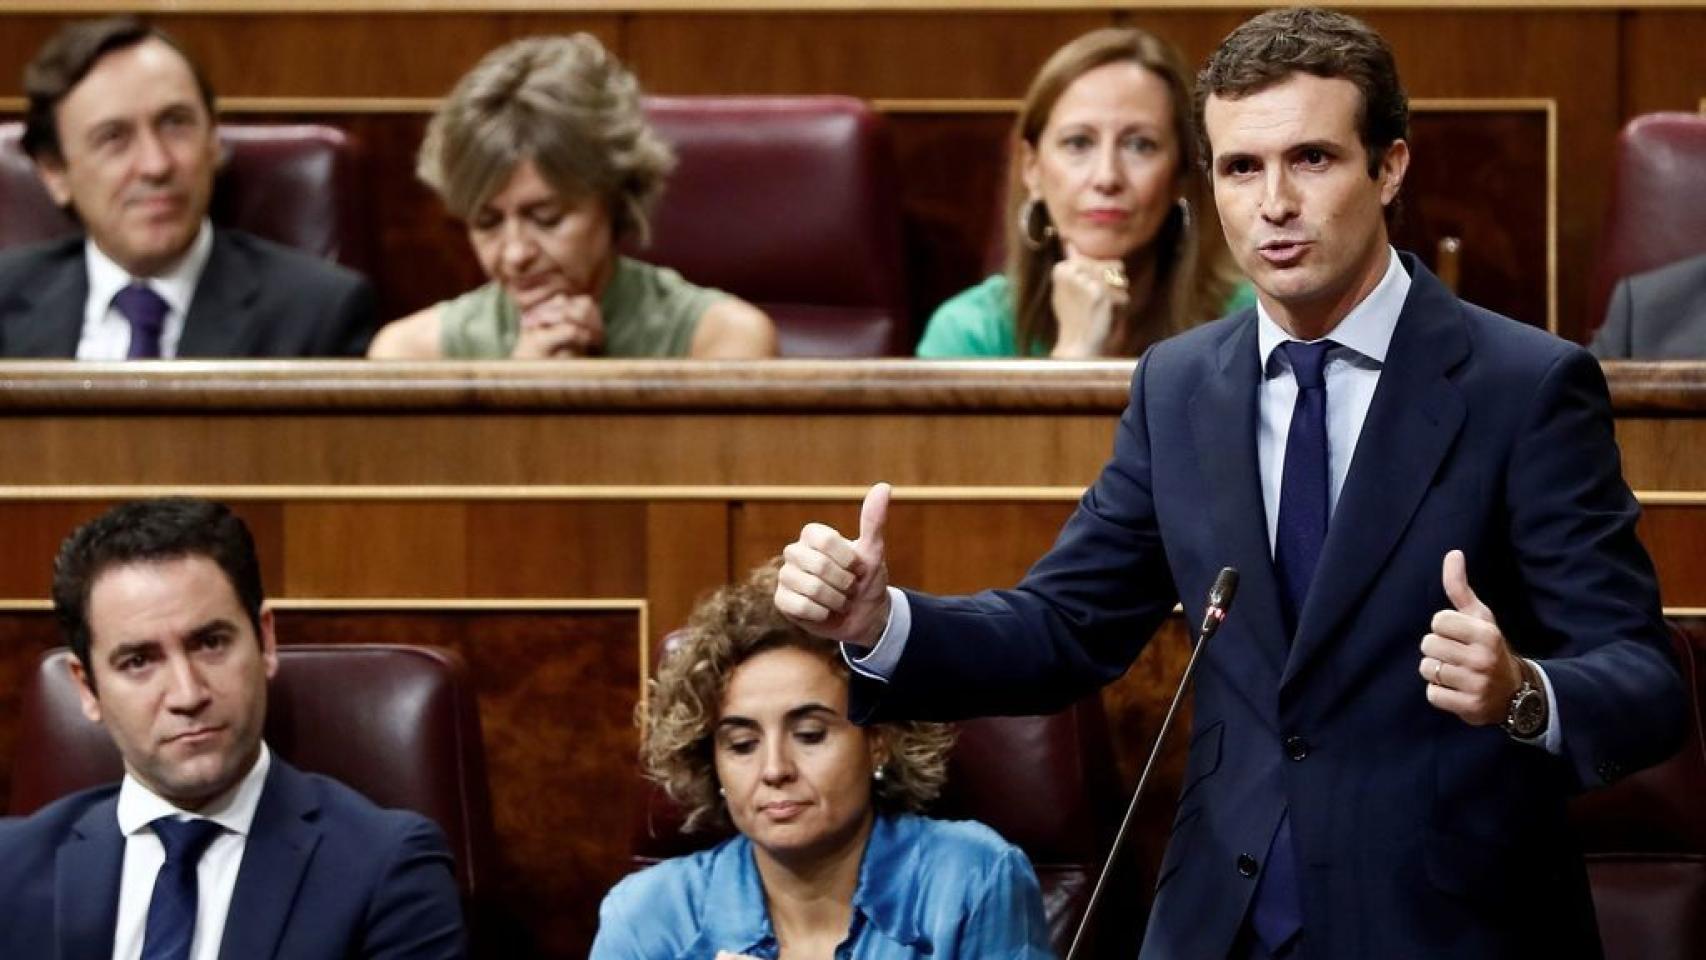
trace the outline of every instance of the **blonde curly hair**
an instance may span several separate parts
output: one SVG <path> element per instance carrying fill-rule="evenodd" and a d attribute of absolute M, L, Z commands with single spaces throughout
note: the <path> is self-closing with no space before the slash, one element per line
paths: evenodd
<path fill-rule="evenodd" d="M 494 50 L 461 79 L 433 117 L 417 159 L 417 176 L 438 193 L 452 214 L 467 221 L 505 184 L 520 162 L 532 160 L 545 182 L 566 198 L 592 193 L 605 201 L 615 240 L 647 240 L 647 215 L 676 163 L 672 150 L 652 131 L 643 112 L 640 88 L 633 75 L 590 34 L 522 38 Z"/>
<path fill-rule="evenodd" d="M 662 786 L 685 813 L 684 830 L 727 829 L 731 824 L 718 791 L 713 736 L 730 676 L 738 666 L 760 653 L 787 646 L 818 655 L 844 678 L 849 674 L 836 643 L 807 634 L 778 614 L 772 601 L 780 558 L 751 572 L 743 582 L 721 588 L 699 604 L 665 656 L 637 717 L 642 729 L 641 762 L 647 777 Z M 949 724 L 900 722 L 871 725 L 870 734 L 883 739 L 889 754 L 882 779 L 873 781 L 873 802 L 878 812 L 919 811 L 940 793 L 955 732 Z"/>

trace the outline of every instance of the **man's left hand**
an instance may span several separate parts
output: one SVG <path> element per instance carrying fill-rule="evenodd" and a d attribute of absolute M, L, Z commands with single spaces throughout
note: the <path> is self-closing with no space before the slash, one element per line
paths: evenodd
<path fill-rule="evenodd" d="M 1432 617 L 1431 630 L 1421 641 L 1420 676 L 1427 682 L 1426 693 L 1429 703 L 1475 726 L 1495 725 L 1507 719 L 1511 700 L 1522 684 L 1523 672 L 1519 659 L 1512 653 L 1490 609 L 1479 600 L 1467 581 L 1465 558 L 1461 550 L 1450 550 L 1444 557 L 1442 579 L 1452 609 L 1441 610 Z"/>

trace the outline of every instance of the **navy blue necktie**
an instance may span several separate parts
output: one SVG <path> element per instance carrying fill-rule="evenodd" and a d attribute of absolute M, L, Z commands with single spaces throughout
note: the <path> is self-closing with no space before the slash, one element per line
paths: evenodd
<path fill-rule="evenodd" d="M 1326 389 L 1323 370 L 1327 353 L 1336 344 L 1328 339 L 1307 343 L 1292 341 L 1281 344 L 1291 364 L 1298 390 L 1286 443 L 1274 549 L 1275 567 L 1282 584 L 1281 600 L 1288 640 L 1294 633 L 1326 536 L 1329 508 L 1328 451 L 1326 432 Z"/>
<path fill-rule="evenodd" d="M 1281 345 L 1291 364 L 1298 390 L 1286 442 L 1275 544 L 1275 567 L 1282 585 L 1281 600 L 1287 638 L 1293 639 L 1326 536 L 1329 508 L 1328 448 L 1326 430 L 1325 358 L 1335 342 L 1323 339 L 1312 343 L 1290 341 Z M 1288 808 L 1283 812 L 1267 854 L 1267 864 L 1259 879 L 1250 919 L 1252 930 L 1270 954 L 1277 953 L 1301 931 L 1302 919 L 1295 853 Z"/>
<path fill-rule="evenodd" d="M 126 359 L 160 358 L 161 354 L 161 341 L 169 306 L 159 294 L 142 283 L 133 283 L 120 290 L 114 297 L 113 306 L 130 323 L 131 335 Z"/>
<path fill-rule="evenodd" d="M 202 819 L 180 820 L 165 816 L 151 824 L 165 850 L 165 860 L 156 877 L 147 915 L 142 960 L 188 960 L 194 936 L 198 902 L 197 868 L 200 858 L 212 841 L 223 832 L 223 828 L 212 821 Z"/>

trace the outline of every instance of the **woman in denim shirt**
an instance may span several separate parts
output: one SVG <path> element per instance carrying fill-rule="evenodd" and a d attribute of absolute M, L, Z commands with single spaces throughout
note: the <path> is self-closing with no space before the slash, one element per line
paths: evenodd
<path fill-rule="evenodd" d="M 624 879 L 605 898 L 592 960 L 701 960 L 749 958 L 768 960 L 883 960 L 924 957 L 934 960 L 1025 960 L 1053 957 L 1037 879 L 1023 853 L 980 823 L 931 820 L 914 813 L 939 792 L 953 735 L 943 724 L 908 723 L 859 727 L 848 719 L 848 673 L 835 644 L 804 634 L 782 619 L 772 603 L 776 574 L 774 564 L 713 595 L 694 612 L 682 639 L 662 663 L 643 716 L 646 771 L 687 811 L 686 830 L 734 828 L 739 834 L 706 851 L 670 860 Z"/>

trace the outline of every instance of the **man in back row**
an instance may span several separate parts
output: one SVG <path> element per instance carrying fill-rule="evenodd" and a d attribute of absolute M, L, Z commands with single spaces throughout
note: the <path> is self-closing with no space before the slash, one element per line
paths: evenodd
<path fill-rule="evenodd" d="M 1622 479 L 1601 368 L 1579 347 L 1457 300 L 1420 262 L 1389 247 L 1386 218 L 1409 164 L 1406 100 L 1389 46 L 1360 20 L 1324 10 L 1271 10 L 1238 27 L 1211 57 L 1197 84 L 1199 128 L 1228 245 L 1257 290 L 1259 305 L 1153 346 L 1140 361 L 1109 461 L 1050 550 L 1015 589 L 948 599 L 890 589 L 884 558 L 885 486 L 868 496 L 856 542 L 814 523 L 786 551 L 775 603 L 809 630 L 843 641 L 855 666 L 854 712 L 879 720 L 1052 712 L 1121 675 L 1179 599 L 1193 624 L 1222 565 L 1242 571 L 1237 603 L 1202 656 L 1183 791 L 1145 939 L 1145 958 L 1597 957 L 1600 951 L 1584 867 L 1566 818 L 1565 797 L 1666 757 L 1681 735 L 1685 697 L 1662 620 L 1653 567 L 1634 534 L 1638 507 Z"/>
<path fill-rule="evenodd" d="M 239 231 L 213 228 L 207 216 L 221 149 L 215 125 L 213 93 L 200 71 L 170 37 L 132 17 L 73 23 L 54 36 L 25 70 L 28 111 L 23 144 L 53 200 L 80 221 L 82 234 L 0 254 L 0 356 L 114 360 L 165 357 L 270 357 L 362 355 L 376 325 L 376 301 L 371 285 L 351 271 Z"/>
<path fill-rule="evenodd" d="M 121 505 L 79 529 L 62 545 L 53 577 L 54 610 L 74 656 L 70 669 L 86 716 L 104 725 L 125 761 L 123 782 L 76 793 L 25 818 L 0 820 L 0 957 L 75 960 L 325 960 L 329 958 L 456 960 L 466 953 L 452 858 L 440 829 L 418 813 L 384 810 L 332 779 L 298 771 L 271 752 L 261 738 L 267 711 L 267 682 L 278 667 L 272 610 L 264 607 L 258 562 L 247 526 L 223 506 L 200 500 L 170 499 Z"/>

